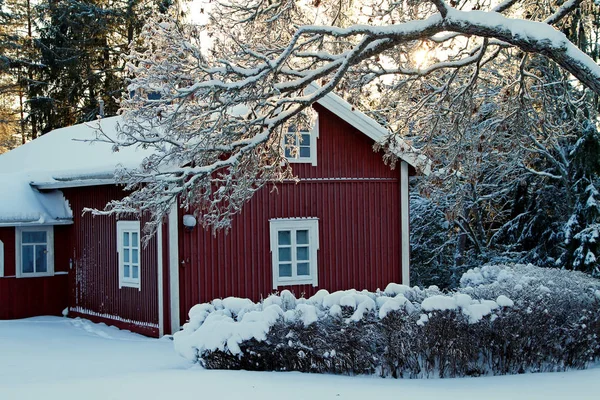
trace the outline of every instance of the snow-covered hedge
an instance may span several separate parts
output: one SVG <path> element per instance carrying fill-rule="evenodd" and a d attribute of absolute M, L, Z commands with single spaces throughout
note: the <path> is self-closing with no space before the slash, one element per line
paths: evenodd
<path fill-rule="evenodd" d="M 519 373 L 526 371 L 547 371 L 581 368 L 600 357 L 600 282 L 581 273 L 538 268 L 530 265 L 480 267 L 469 271 L 461 278 L 461 289 L 445 294 L 435 287 L 423 289 L 391 284 L 382 293 L 350 290 L 332 293 L 322 290 L 309 299 L 297 299 L 289 290 L 269 297 L 259 304 L 246 299 L 228 298 L 194 306 L 189 313 L 190 319 L 181 332 L 175 333 L 175 348 L 180 354 L 209 368 L 260 370 L 288 370 L 350 374 L 377 374 L 396 377 L 449 377 L 471 375 Z"/>

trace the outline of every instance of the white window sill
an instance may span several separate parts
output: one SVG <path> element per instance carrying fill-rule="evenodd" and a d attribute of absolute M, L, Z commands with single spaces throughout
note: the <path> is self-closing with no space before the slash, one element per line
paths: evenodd
<path fill-rule="evenodd" d="M 50 277 L 54 276 L 54 273 L 53 272 L 50 272 L 46 273 L 21 273 L 15 276 L 18 278 L 29 278 L 46 277 Z"/>
<path fill-rule="evenodd" d="M 310 164 L 313 166 L 317 166 L 317 162 L 316 159 L 312 158 L 287 158 L 288 162 L 291 164 Z"/>
<path fill-rule="evenodd" d="M 141 286 L 139 282 L 130 282 L 122 281 L 119 288 L 132 288 L 136 289 L 141 290 Z"/>
<path fill-rule="evenodd" d="M 314 278 L 310 277 L 312 278 L 304 279 L 278 279 L 276 282 L 277 287 L 283 286 L 302 285 L 311 285 L 316 287 L 317 285 Z"/>

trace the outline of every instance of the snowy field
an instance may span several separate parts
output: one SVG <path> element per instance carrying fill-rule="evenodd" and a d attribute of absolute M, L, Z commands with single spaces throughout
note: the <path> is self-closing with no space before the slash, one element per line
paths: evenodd
<path fill-rule="evenodd" d="M 229 399 L 262 400 L 279 397 L 292 400 L 403 398 L 414 399 L 473 399 L 484 400 L 507 399 L 598 399 L 600 391 L 600 366 L 590 370 L 500 377 L 422 380 L 396 380 L 371 377 L 353 377 L 291 373 L 268 373 L 237 371 L 207 371 L 190 364 L 175 353 L 169 339 L 156 340 L 86 321 L 49 317 L 13 321 L 0 321 L 0 400 L 41 399 L 49 400 L 176 399 Z"/>

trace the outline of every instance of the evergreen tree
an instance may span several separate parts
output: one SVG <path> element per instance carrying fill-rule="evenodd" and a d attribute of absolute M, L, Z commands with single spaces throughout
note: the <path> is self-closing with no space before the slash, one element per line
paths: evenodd
<path fill-rule="evenodd" d="M 10 109 L 5 103 L 8 97 L 7 93 L 12 85 L 12 80 L 9 73 L 12 61 L 9 55 L 12 48 L 13 39 L 10 31 L 8 27 L 12 24 L 13 17 L 5 7 L 4 0 L 0 0 L 0 154 L 8 148 L 9 141 L 11 137 L 11 127 L 13 120 Z"/>
<path fill-rule="evenodd" d="M 36 72 L 37 78 L 43 85 L 30 87 L 29 98 L 32 113 L 36 118 L 40 132 L 47 132 L 53 129 L 95 119 L 99 111 L 99 99 L 103 99 L 105 115 L 115 115 L 118 109 L 117 99 L 121 97 L 124 87 L 124 61 L 122 57 L 127 52 L 139 33 L 145 20 L 155 11 L 167 7 L 169 3 L 138 0 L 115 1 L 103 0 L 82 1 L 76 0 L 52 0 L 37 5 L 39 39 L 36 40 L 36 47 L 40 50 L 42 67 Z"/>
<path fill-rule="evenodd" d="M 25 95 L 28 86 L 32 81 L 32 69 L 35 65 L 37 57 L 32 46 L 32 28 L 33 19 L 32 8 L 30 0 L 4 0 L 2 7 L 2 24 L 0 28 L 1 45 L 0 68 L 0 102 L 2 110 L 2 121 L 4 125 L 2 129 L 10 138 L 9 142 L 18 135 L 22 137 L 20 142 L 24 143 L 28 137 L 36 137 L 35 132 L 32 133 L 28 126 L 28 106 Z M 14 147 L 10 143 L 7 147 Z"/>
<path fill-rule="evenodd" d="M 597 188 L 600 183 L 599 177 L 600 171 L 600 136 L 595 127 L 589 124 L 583 135 L 575 144 L 569 155 L 573 158 L 573 190 L 575 199 L 572 213 L 564 228 L 564 240 L 566 247 L 564 255 L 560 261 L 568 267 L 590 273 L 594 276 L 600 277 L 600 230 L 600 194 Z"/>

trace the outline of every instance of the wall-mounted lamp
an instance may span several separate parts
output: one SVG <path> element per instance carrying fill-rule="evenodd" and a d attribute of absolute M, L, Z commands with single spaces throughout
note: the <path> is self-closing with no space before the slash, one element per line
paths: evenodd
<path fill-rule="evenodd" d="M 196 219 L 193 215 L 187 214 L 183 216 L 183 224 L 186 230 L 190 231 L 197 225 L 197 221 Z"/>

